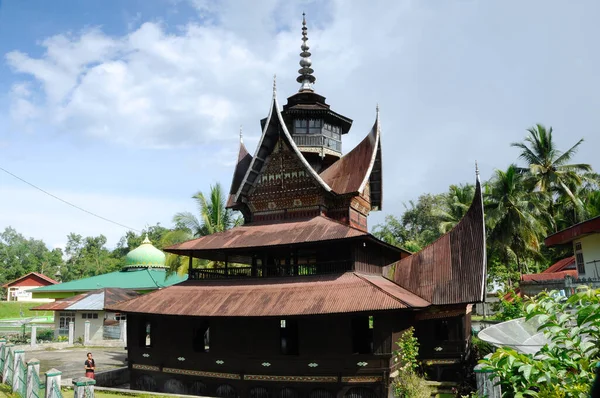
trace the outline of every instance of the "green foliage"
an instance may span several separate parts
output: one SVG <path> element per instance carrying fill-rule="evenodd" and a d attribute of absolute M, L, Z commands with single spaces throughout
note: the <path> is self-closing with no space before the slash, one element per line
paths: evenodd
<path fill-rule="evenodd" d="M 499 377 L 502 388 L 506 396 L 525 397 L 537 397 L 541 395 L 547 397 L 586 397 L 595 378 L 595 365 L 600 359 L 599 351 L 600 335 L 600 290 L 584 288 L 566 300 L 555 292 L 542 293 L 526 306 L 526 318 L 539 317 L 540 327 L 549 341 L 536 355 L 518 353 L 510 348 L 500 348 L 488 359 L 482 361 L 490 371 Z M 551 387 L 541 389 L 543 385 Z"/>
<path fill-rule="evenodd" d="M 404 371 L 399 374 L 393 381 L 392 386 L 395 396 L 400 398 L 431 398 L 433 391 L 432 387 L 426 383 L 425 379 L 414 372 Z"/>
<path fill-rule="evenodd" d="M 400 363 L 400 370 L 413 372 L 417 370 L 419 366 L 418 356 L 419 350 L 419 345 L 418 340 L 414 335 L 414 328 L 410 327 L 403 332 L 396 343 L 398 348 L 393 353 L 395 362 Z"/>
<path fill-rule="evenodd" d="M 499 293 L 500 303 L 500 308 L 495 317 L 497 320 L 504 321 L 520 318 L 525 316 L 524 304 L 522 298 L 511 289 L 507 294 Z M 508 295 L 508 299 L 504 297 Z"/>
<path fill-rule="evenodd" d="M 393 352 L 394 362 L 400 366 L 397 369 L 399 373 L 394 379 L 392 386 L 395 396 L 407 398 L 430 398 L 433 390 L 426 382 L 424 378 L 415 372 L 419 367 L 418 355 L 419 347 L 418 339 L 414 335 L 414 328 L 411 327 L 403 332 L 396 343 L 398 348 Z"/>

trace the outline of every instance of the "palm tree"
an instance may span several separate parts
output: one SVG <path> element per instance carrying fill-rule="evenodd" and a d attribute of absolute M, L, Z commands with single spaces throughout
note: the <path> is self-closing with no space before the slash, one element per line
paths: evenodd
<path fill-rule="evenodd" d="M 568 197 L 578 212 L 582 213 L 583 205 L 581 200 L 573 191 L 583 183 L 582 173 L 589 172 L 593 169 L 589 164 L 569 164 L 569 162 L 576 153 L 579 146 L 584 140 L 581 139 L 564 153 L 558 149 L 553 139 L 551 127 L 547 129 L 542 124 L 538 124 L 528 130 L 529 134 L 523 142 L 512 143 L 511 146 L 521 148 L 520 158 L 526 161 L 528 167 L 526 171 L 530 174 L 528 180 L 533 190 L 547 193 L 554 196 Z"/>
<path fill-rule="evenodd" d="M 238 217 L 234 217 L 233 212 L 225 207 L 225 196 L 219 183 L 210 187 L 209 201 L 207 200 L 203 193 L 199 191 L 191 197 L 196 201 L 199 209 L 200 218 L 189 212 L 181 212 L 176 214 L 173 219 L 178 229 L 189 230 L 193 238 L 197 237 L 209 235 L 217 232 L 221 232 L 241 224 L 242 220 Z"/>
<path fill-rule="evenodd" d="M 451 185 L 447 194 L 445 194 L 445 202 L 442 208 L 438 208 L 433 210 L 434 215 L 440 219 L 439 227 L 440 233 L 444 234 L 451 230 L 462 219 L 472 203 L 474 197 L 475 187 L 470 184 Z"/>
<path fill-rule="evenodd" d="M 488 184 L 485 204 L 487 220 L 489 227 L 489 240 L 492 250 L 506 262 L 514 260 L 516 262 L 518 271 L 522 275 L 524 260 L 530 258 L 538 258 L 541 242 L 546 233 L 544 218 L 544 214 L 541 210 L 547 197 L 539 192 L 530 192 L 524 188 L 524 174 L 519 172 L 519 168 L 514 164 L 509 166 L 506 171 L 496 170 L 494 177 Z"/>
<path fill-rule="evenodd" d="M 168 246 L 187 241 L 197 237 L 204 236 L 227 230 L 242 223 L 243 219 L 235 216 L 232 210 L 226 208 L 225 196 L 219 183 L 210 187 L 209 201 L 200 190 L 192 196 L 199 208 L 199 218 L 190 212 L 179 212 L 172 218 L 177 227 L 172 231 L 165 235 L 163 242 L 163 246 Z M 167 255 L 167 264 L 172 271 L 176 271 L 181 274 L 187 273 L 189 265 L 189 258 L 184 256 Z M 192 267 L 205 266 L 210 266 L 214 267 L 219 265 L 218 263 L 205 260 L 193 259 Z"/>

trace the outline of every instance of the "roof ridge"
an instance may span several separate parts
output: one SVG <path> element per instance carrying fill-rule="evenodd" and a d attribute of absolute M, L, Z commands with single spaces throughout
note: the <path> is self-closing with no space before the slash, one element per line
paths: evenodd
<path fill-rule="evenodd" d="M 351 272 L 357 277 L 366 282 L 374 288 L 405 305 L 408 308 L 412 308 L 413 306 L 401 299 L 388 292 L 370 281 L 362 275 L 355 271 Z M 417 294 L 409 291 L 409 290 L 394 282 L 392 282 L 396 285 L 400 287 L 405 290 L 406 290 L 420 298 L 429 303 L 430 302 Z M 385 278 L 381 275 L 373 275 L 383 278 L 387 281 L 391 281 L 389 279 Z"/>

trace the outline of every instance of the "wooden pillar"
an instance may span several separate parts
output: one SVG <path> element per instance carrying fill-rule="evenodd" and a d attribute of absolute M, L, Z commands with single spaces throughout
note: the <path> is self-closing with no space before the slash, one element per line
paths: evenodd
<path fill-rule="evenodd" d="M 263 255 L 262 264 L 262 277 L 266 277 L 267 275 L 267 267 L 268 257 L 266 253 Z"/>
<path fill-rule="evenodd" d="M 228 261 L 228 256 L 226 253 L 225 258 L 225 276 L 227 277 L 229 273 L 228 270 L 229 270 Z"/>
<path fill-rule="evenodd" d="M 294 250 L 293 257 L 294 255 L 294 275 L 298 275 L 299 270 L 298 259 L 298 254 L 297 250 Z"/>
<path fill-rule="evenodd" d="M 291 275 L 291 255 L 289 252 L 286 254 L 285 261 L 285 275 Z"/>
<path fill-rule="evenodd" d="M 188 279 L 193 279 L 192 275 L 193 263 L 193 258 L 190 253 L 188 265 Z"/>
<path fill-rule="evenodd" d="M 251 275 L 252 277 L 256 277 L 257 275 L 257 259 L 253 254 L 252 258 L 251 271 Z"/>

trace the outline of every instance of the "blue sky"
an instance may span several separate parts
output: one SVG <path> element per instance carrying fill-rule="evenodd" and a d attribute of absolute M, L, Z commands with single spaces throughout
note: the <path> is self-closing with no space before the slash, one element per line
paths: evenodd
<path fill-rule="evenodd" d="M 228 190 L 236 154 L 239 125 L 243 125 L 245 141 L 252 152 L 259 136 L 259 120 L 268 113 L 272 75 L 277 73 L 279 102 L 296 92 L 301 14 L 306 10 L 317 92 L 325 96 L 334 110 L 355 120 L 343 145 L 346 152 L 362 139 L 373 122 L 377 102 L 381 108 L 384 169 L 384 210 L 370 216 L 370 226 L 380 223 L 386 214 L 401 214 L 403 203 L 427 192 L 443 192 L 451 183 L 472 182 L 475 159 L 479 161 L 483 179 L 517 159 L 518 151 L 508 145 L 525 137 L 525 129 L 538 122 L 553 126 L 557 141 L 563 149 L 582 137 L 586 140 L 575 161 L 588 163 L 600 170 L 597 149 L 600 145 L 599 120 L 600 58 L 593 43 L 600 34 L 595 18 L 600 12 L 600 5 L 591 0 L 567 4 L 561 1 L 458 1 L 436 2 L 408 1 L 288 1 L 268 0 L 253 2 L 189 0 L 115 1 L 0 1 L 0 166 L 75 204 L 136 229 L 159 222 L 169 226 L 174 212 L 195 210 L 190 195 L 219 181 Z M 25 235 L 43 239 L 50 247 L 64 245 L 68 232 L 90 235 L 105 234 L 113 247 L 126 230 L 72 209 L 34 190 L 4 173 L 0 173 L 0 230 L 10 224 Z"/>

